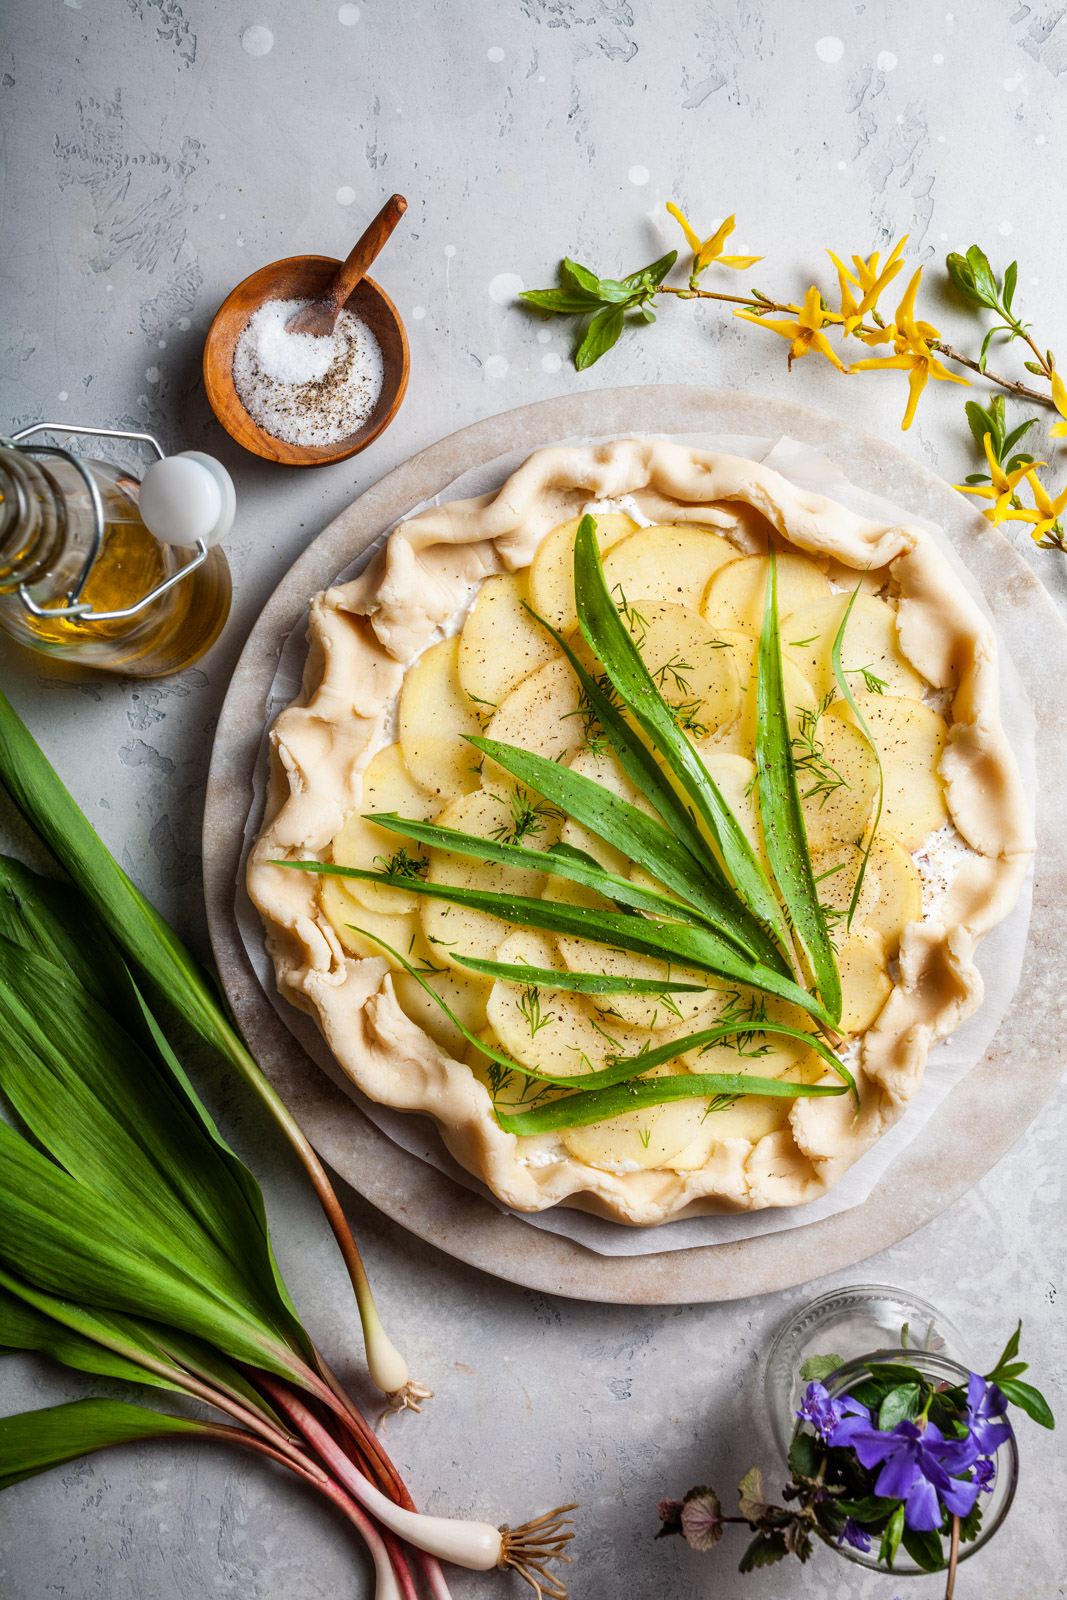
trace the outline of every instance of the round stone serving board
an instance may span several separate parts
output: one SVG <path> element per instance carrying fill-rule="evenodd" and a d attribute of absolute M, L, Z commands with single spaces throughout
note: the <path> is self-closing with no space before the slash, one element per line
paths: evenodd
<path fill-rule="evenodd" d="M 213 950 L 231 1005 L 255 1057 L 322 1156 L 351 1185 L 390 1217 L 458 1259 L 512 1282 L 573 1298 L 629 1303 L 688 1303 L 745 1297 L 798 1285 L 855 1263 L 901 1240 L 952 1204 L 1008 1150 L 1035 1117 L 1063 1072 L 1060 1004 L 1061 909 L 1067 901 L 1067 842 L 1060 822 L 1067 791 L 1067 741 L 1058 700 L 1046 687 L 1067 682 L 1067 630 L 1042 586 L 1010 544 L 941 479 L 897 449 L 830 416 L 797 405 L 725 389 L 666 385 L 603 390 L 529 405 L 473 424 L 419 453 L 363 493 L 310 544 L 279 585 L 254 626 L 234 672 L 218 723 L 208 780 L 204 827 L 205 894 Z M 509 1215 L 392 1143 L 304 1053 L 271 1007 L 247 960 L 234 918 L 234 891 L 265 705 L 281 645 L 318 592 L 383 531 L 467 470 L 517 448 L 534 450 L 562 439 L 699 431 L 778 437 L 786 434 L 823 452 L 855 483 L 941 525 L 980 584 L 1034 704 L 1037 718 L 1038 852 L 1030 937 L 1019 989 L 992 1045 L 861 1205 L 817 1223 L 734 1242 L 635 1256 L 605 1256 Z"/>

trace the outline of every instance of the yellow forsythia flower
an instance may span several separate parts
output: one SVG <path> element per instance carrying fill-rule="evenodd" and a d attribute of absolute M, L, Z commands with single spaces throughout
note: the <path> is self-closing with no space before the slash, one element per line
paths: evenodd
<path fill-rule="evenodd" d="M 844 374 L 849 372 L 832 347 L 822 329 L 826 325 L 840 324 L 841 316 L 823 310 L 819 289 L 813 285 L 806 294 L 803 308 L 798 313 L 796 321 L 774 319 L 743 311 L 734 314 L 759 326 L 769 328 L 790 341 L 788 366 L 814 349 L 822 354 Z"/>
<path fill-rule="evenodd" d="M 712 262 L 739 271 L 751 266 L 764 258 L 753 256 L 722 255 L 722 249 L 725 241 L 735 228 L 735 214 L 731 214 L 709 238 L 702 241 L 677 205 L 670 201 L 665 208 L 680 224 L 693 254 L 693 264 L 689 282 L 693 285 L 699 276 Z"/>
<path fill-rule="evenodd" d="M 938 330 L 930 324 L 915 318 L 915 299 L 922 273 L 921 267 L 914 274 L 897 311 L 895 321 L 878 336 L 866 336 L 864 342 L 871 344 L 893 338 L 895 354 L 891 356 L 865 359 L 853 364 L 853 371 L 894 368 L 909 371 L 909 398 L 902 424 L 902 430 L 909 429 L 913 420 L 919 397 L 931 377 L 967 385 L 970 381 L 951 372 L 936 358 L 930 348 L 930 341 L 939 338 Z"/>
<path fill-rule="evenodd" d="M 908 236 L 903 236 L 894 247 L 883 268 L 879 271 L 880 252 L 875 252 L 866 260 L 856 254 L 852 256 L 854 271 L 850 271 L 832 251 L 827 251 L 837 270 L 842 302 L 842 312 L 845 336 L 852 335 L 867 313 L 874 310 L 881 293 L 904 266 L 900 257 Z M 857 302 L 851 292 L 853 287 L 862 289 L 862 298 Z M 867 343 L 883 342 L 884 336 L 869 336 Z"/>
<path fill-rule="evenodd" d="M 953 486 L 961 492 L 992 500 L 994 504 L 982 514 L 996 526 L 1004 520 L 1030 520 L 1030 516 L 1024 516 L 1019 509 L 1010 506 L 1018 484 L 1028 473 L 1028 465 L 1023 463 L 1009 473 L 1005 471 L 997 460 L 992 448 L 992 434 L 987 432 L 984 436 L 983 442 L 992 482 L 988 485 L 960 484 Z"/>
<path fill-rule="evenodd" d="M 1053 371 L 1052 378 L 1052 397 L 1057 409 L 1064 420 L 1052 426 L 1049 431 L 1051 437 L 1067 437 L 1067 388 L 1058 372 Z"/>
<path fill-rule="evenodd" d="M 1034 496 L 1035 510 L 1021 509 L 1013 512 L 1013 519 L 1033 523 L 1032 536 L 1035 541 L 1040 541 L 1043 536 L 1051 530 L 1058 519 L 1067 509 L 1067 485 L 1055 499 L 1051 498 L 1032 469 L 1026 471 L 1026 477 Z"/>

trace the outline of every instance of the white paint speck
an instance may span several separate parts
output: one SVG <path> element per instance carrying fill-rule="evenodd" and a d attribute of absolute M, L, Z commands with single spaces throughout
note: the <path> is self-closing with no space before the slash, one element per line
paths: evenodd
<path fill-rule="evenodd" d="M 546 79 L 545 75 L 539 75 L 537 79 L 538 83 L 545 83 Z"/>
<path fill-rule="evenodd" d="M 553 352 L 549 352 L 542 356 L 541 361 L 541 366 L 544 371 L 549 374 L 556 374 L 560 369 L 562 364 L 560 354 Z"/>
<path fill-rule="evenodd" d="M 938 135 L 936 142 L 941 143 L 946 142 L 946 137 L 943 135 Z"/>
<path fill-rule="evenodd" d="M 828 64 L 835 64 L 842 59 L 845 47 L 841 39 L 834 36 L 824 36 L 816 41 L 815 52 L 820 60 Z"/>
<path fill-rule="evenodd" d="M 945 23 L 947 28 L 951 30 L 954 26 L 955 21 L 954 14 L 948 11 L 945 15 Z"/>
<path fill-rule="evenodd" d="M 1034 141 L 1035 145 L 1042 146 L 1046 144 L 1046 137 L 1043 135 L 1037 135 Z"/>
<path fill-rule="evenodd" d="M 58 401 L 64 402 L 68 400 L 69 396 L 68 391 L 60 391 L 58 395 Z"/>
<path fill-rule="evenodd" d="M 846 172 L 849 170 L 846 162 L 842 160 L 837 162 L 837 170 L 840 172 Z"/>
<path fill-rule="evenodd" d="M 110 283 L 106 285 L 106 292 L 114 292 L 114 285 Z"/>
<path fill-rule="evenodd" d="M 145 376 L 147 381 L 152 384 L 157 384 L 160 380 L 160 369 L 154 365 L 148 367 L 145 372 Z"/>
<path fill-rule="evenodd" d="M 941 232 L 939 236 L 942 241 L 947 241 L 949 237 L 948 232 Z"/>
<path fill-rule="evenodd" d="M 270 52 L 274 44 L 274 36 L 270 28 L 264 25 L 254 25 L 247 28 L 242 35 L 241 39 L 242 47 L 246 53 L 253 57 L 262 57 Z"/>
<path fill-rule="evenodd" d="M 551 342 L 552 335 L 550 331 L 546 329 L 543 329 L 537 333 L 537 341 L 542 344 L 547 344 Z"/>
<path fill-rule="evenodd" d="M 218 220 L 226 220 L 226 213 L 221 211 L 218 215 Z"/>
<path fill-rule="evenodd" d="M 1015 91 L 1022 84 L 1025 74 L 1024 70 L 1020 70 L 1003 80 L 1003 86 L 1005 90 L 1010 93 Z"/>
<path fill-rule="evenodd" d="M 165 349 L 167 346 L 167 342 L 164 338 L 157 341 L 157 348 L 161 349 Z"/>
<path fill-rule="evenodd" d="M 456 247 L 452 244 L 446 244 L 444 247 L 444 254 L 446 258 L 451 259 L 455 257 L 456 253 Z"/>
<path fill-rule="evenodd" d="M 509 364 L 503 356 L 494 354 L 487 359 L 484 369 L 487 377 L 494 381 L 500 381 L 505 377 L 509 369 Z"/>
<path fill-rule="evenodd" d="M 998 232 L 1001 236 L 1006 237 L 1010 235 L 1013 231 L 1013 226 L 1010 221 L 1004 220 L 998 226 Z"/>
<path fill-rule="evenodd" d="M 355 25 L 359 21 L 360 13 L 358 6 L 354 4 L 342 4 L 338 10 L 337 17 L 341 25 L 347 27 Z"/>
<path fill-rule="evenodd" d="M 898 64 L 898 58 L 893 52 L 887 51 L 881 51 L 876 58 L 876 65 L 879 71 L 887 73 L 894 71 Z"/>
<path fill-rule="evenodd" d="M 491 299 L 498 304 L 509 304 L 523 291 L 523 281 L 519 275 L 512 273 L 502 273 L 495 276 L 488 285 L 488 292 Z"/>
<path fill-rule="evenodd" d="M 503 48 L 499 46 L 492 46 L 486 51 L 487 58 L 490 62 L 499 63 L 505 59 L 505 52 Z"/>
<path fill-rule="evenodd" d="M 352 204 L 356 197 L 355 190 L 349 186 L 342 186 L 337 189 L 335 198 L 338 203 L 344 206 L 348 206 Z"/>
<path fill-rule="evenodd" d="M 413 307 L 412 316 L 414 320 L 421 320 L 425 318 L 426 314 L 426 308 L 420 305 Z"/>
<path fill-rule="evenodd" d="M 82 0 L 64 0 L 64 3 L 69 9 L 78 10 L 82 9 Z"/>
<path fill-rule="evenodd" d="M 932 58 L 933 65 L 942 65 L 944 62 L 944 55 L 940 53 L 935 53 Z"/>
<path fill-rule="evenodd" d="M 896 118 L 896 123 L 899 125 L 903 125 L 905 121 L 905 118 L 903 114 L 898 114 Z"/>
<path fill-rule="evenodd" d="M 638 164 L 631 167 L 628 173 L 629 181 L 636 186 L 640 187 L 647 184 L 650 176 L 649 169 L 643 165 Z"/>
<path fill-rule="evenodd" d="M 1037 287 L 1040 281 L 1038 277 L 1031 277 L 1029 281 L 1031 286 Z"/>
<path fill-rule="evenodd" d="M 188 331 L 191 326 L 191 319 L 186 316 L 178 318 L 177 326 L 180 331 Z"/>
<path fill-rule="evenodd" d="M 237 247 L 244 247 L 246 241 L 242 238 L 238 237 L 236 241 Z"/>

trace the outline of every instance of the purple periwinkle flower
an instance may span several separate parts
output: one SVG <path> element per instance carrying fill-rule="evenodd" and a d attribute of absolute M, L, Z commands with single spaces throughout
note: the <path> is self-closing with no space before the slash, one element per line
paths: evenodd
<path fill-rule="evenodd" d="M 846 1543 L 864 1553 L 869 1552 L 871 1545 L 871 1538 L 859 1523 L 849 1516 L 836 1542 L 839 1546 Z"/>
<path fill-rule="evenodd" d="M 808 1384 L 800 1409 L 795 1413 L 800 1419 L 809 1422 L 823 1440 L 830 1440 L 830 1435 L 839 1429 L 846 1417 L 860 1418 L 863 1425 L 870 1425 L 870 1414 L 867 1408 L 847 1395 L 835 1401 L 821 1382 L 815 1381 Z"/>
<path fill-rule="evenodd" d="M 865 1469 L 883 1464 L 873 1489 L 877 1495 L 905 1502 L 905 1525 L 915 1530 L 935 1530 L 942 1526 L 942 1505 L 952 1513 L 963 1517 L 972 1509 L 980 1489 L 977 1482 L 952 1476 L 974 1464 L 978 1451 L 971 1438 L 949 1442 L 935 1425 L 928 1422 L 924 1428 L 909 1420 L 900 1421 L 889 1433 L 863 1426 L 852 1427 L 847 1419 L 836 1429 L 828 1442 L 851 1445 Z"/>
<path fill-rule="evenodd" d="M 980 1458 L 974 1463 L 973 1474 L 974 1480 L 978 1485 L 980 1491 L 991 1493 L 996 1473 L 996 1463 L 990 1458 Z"/>
<path fill-rule="evenodd" d="M 977 1447 L 984 1453 L 992 1455 L 1011 1434 L 1011 1427 L 1001 1420 L 1007 1411 L 1008 1401 L 999 1388 L 973 1372 L 969 1376 L 967 1392 L 968 1424 L 970 1435 Z"/>

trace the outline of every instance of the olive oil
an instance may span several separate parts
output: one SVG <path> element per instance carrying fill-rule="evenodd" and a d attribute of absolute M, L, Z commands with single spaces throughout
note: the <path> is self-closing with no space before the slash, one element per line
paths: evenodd
<path fill-rule="evenodd" d="M 231 583 L 226 557 L 215 545 L 198 565 L 152 602 L 129 616 L 51 616 L 47 613 L 68 604 L 91 550 L 96 521 L 88 488 L 74 464 L 60 456 L 37 460 L 15 449 L 0 448 L 0 628 L 28 648 L 91 668 L 141 677 L 160 676 L 177 671 L 202 655 L 218 637 L 230 609 Z M 122 612 L 197 561 L 196 549 L 160 543 L 150 532 L 138 514 L 138 481 L 105 462 L 84 461 L 97 487 L 104 515 L 103 539 L 79 598 L 97 613 Z M 44 615 L 27 607 L 19 591 L 22 586 Z"/>

